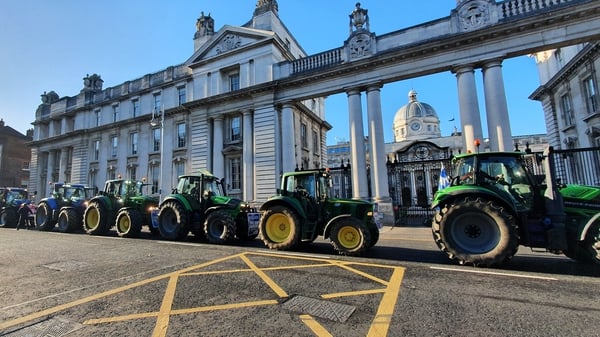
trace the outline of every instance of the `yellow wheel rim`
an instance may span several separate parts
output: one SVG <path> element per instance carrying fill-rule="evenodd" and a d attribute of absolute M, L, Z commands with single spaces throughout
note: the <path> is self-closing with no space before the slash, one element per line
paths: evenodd
<path fill-rule="evenodd" d="M 97 227 L 99 222 L 99 213 L 97 209 L 93 208 L 88 211 L 85 223 L 85 226 L 89 229 L 93 229 Z"/>
<path fill-rule="evenodd" d="M 280 243 L 287 239 L 290 235 L 292 230 L 292 226 L 289 219 L 286 215 L 282 214 L 272 214 L 267 220 L 265 228 L 268 238 L 272 241 L 276 243 Z"/>
<path fill-rule="evenodd" d="M 345 226 L 339 229 L 337 236 L 338 241 L 343 247 L 347 249 L 351 249 L 355 248 L 360 244 L 361 240 L 361 234 L 357 228 L 350 226 Z"/>
<path fill-rule="evenodd" d="M 124 216 L 120 218 L 119 223 L 119 228 L 122 233 L 124 233 L 128 232 L 131 226 L 131 224 L 128 217 L 126 216 Z"/>

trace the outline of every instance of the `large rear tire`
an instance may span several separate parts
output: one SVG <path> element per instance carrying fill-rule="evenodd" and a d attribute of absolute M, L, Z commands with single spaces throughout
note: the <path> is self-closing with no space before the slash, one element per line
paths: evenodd
<path fill-rule="evenodd" d="M 333 225 L 330 234 L 330 240 L 335 250 L 341 255 L 356 256 L 360 255 L 371 246 L 371 232 L 364 223 L 355 218 L 346 218 L 336 221 Z"/>
<path fill-rule="evenodd" d="M 287 250 L 295 248 L 301 240 L 301 223 L 296 213 L 284 206 L 275 206 L 271 209 L 265 211 L 260 220 L 259 226 L 261 239 L 268 248 L 280 250 Z"/>
<path fill-rule="evenodd" d="M 204 227 L 206 237 L 210 243 L 221 244 L 230 243 L 235 240 L 236 226 L 234 218 L 229 213 L 224 210 L 216 210 L 208 215 Z"/>
<path fill-rule="evenodd" d="M 170 200 L 161 206 L 158 217 L 160 234 L 164 239 L 169 240 L 180 241 L 187 237 L 189 230 L 189 221 L 186 210 L 178 203 Z"/>
<path fill-rule="evenodd" d="M 474 199 L 468 198 L 458 199 L 438 211 L 434 217 L 432 231 L 434 239 L 439 248 L 448 255 L 449 259 L 456 260 L 461 264 L 468 264 L 476 266 L 488 266 L 497 265 L 507 261 L 516 253 L 519 243 L 518 231 L 512 216 L 501 206 L 494 202 L 480 198 Z"/>
<path fill-rule="evenodd" d="M 119 211 L 116 220 L 115 225 L 118 236 L 128 238 L 138 238 L 140 235 L 142 227 L 142 216 L 139 211 L 129 208 L 124 208 Z"/>
<path fill-rule="evenodd" d="M 600 222 L 597 222 L 591 226 L 586 236 L 586 238 L 583 244 L 583 247 L 587 256 L 587 260 L 596 264 L 600 264 Z"/>
<path fill-rule="evenodd" d="M 7 208 L 1 212 L 0 215 L 0 228 L 6 227 L 7 228 L 12 227 L 16 227 L 18 220 L 17 212 L 13 209 L 11 208 Z"/>
<path fill-rule="evenodd" d="M 55 227 L 56 223 L 52 216 L 52 210 L 46 202 L 43 202 L 38 205 L 34 218 L 37 229 L 41 231 L 51 231 Z"/>
<path fill-rule="evenodd" d="M 63 233 L 70 233 L 75 232 L 82 228 L 82 219 L 81 214 L 74 209 L 70 208 L 65 208 L 59 213 L 57 225 L 58 225 L 58 230 Z"/>
<path fill-rule="evenodd" d="M 110 223 L 109 221 L 110 213 L 103 204 L 97 201 L 91 201 L 86 209 L 84 213 L 83 222 L 83 227 L 87 234 L 94 235 L 103 235 L 107 234 L 110 228 Z"/>

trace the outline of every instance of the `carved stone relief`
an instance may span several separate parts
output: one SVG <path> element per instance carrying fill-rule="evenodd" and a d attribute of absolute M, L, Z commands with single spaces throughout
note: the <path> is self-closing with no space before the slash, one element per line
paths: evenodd
<path fill-rule="evenodd" d="M 236 48 L 240 47 L 242 42 L 240 37 L 234 34 L 228 34 L 220 41 L 216 47 L 216 53 L 219 54 L 223 53 Z"/>
<path fill-rule="evenodd" d="M 467 1 L 462 4 L 458 10 L 459 23 L 461 31 L 469 31 L 477 29 L 487 25 L 490 23 L 490 13 L 489 2 L 485 0 L 475 0 L 473 1 Z"/>

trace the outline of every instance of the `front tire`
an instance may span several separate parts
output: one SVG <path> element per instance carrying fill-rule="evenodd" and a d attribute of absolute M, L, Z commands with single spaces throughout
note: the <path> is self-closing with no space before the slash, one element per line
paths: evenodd
<path fill-rule="evenodd" d="M 16 227 L 18 220 L 17 212 L 14 209 L 8 208 L 6 209 L 0 213 L 0 228 Z"/>
<path fill-rule="evenodd" d="M 140 235 L 142 227 L 142 218 L 141 213 L 134 209 L 129 209 L 125 208 L 120 210 L 117 216 L 115 224 L 116 229 L 118 236 L 126 238 L 138 238 Z"/>
<path fill-rule="evenodd" d="M 372 246 L 371 241 L 371 231 L 361 222 L 357 219 L 353 218 L 344 218 L 346 219 L 341 219 L 334 223 L 331 230 L 330 237 L 331 242 L 335 250 L 341 255 L 354 256 L 361 255 L 367 249 Z"/>
<path fill-rule="evenodd" d="M 158 217 L 160 234 L 164 239 L 178 241 L 183 240 L 188 235 L 189 229 L 189 221 L 186 210 L 178 203 L 173 201 L 169 201 L 163 205 L 160 209 Z"/>
<path fill-rule="evenodd" d="M 110 223 L 109 221 L 110 213 L 103 204 L 97 201 L 91 201 L 86 209 L 84 213 L 83 227 L 87 234 L 94 235 L 103 235 L 107 234 L 110 228 Z"/>
<path fill-rule="evenodd" d="M 43 201 L 38 207 L 34 218 L 37 229 L 41 231 L 51 231 L 55 227 L 56 223 L 52 216 L 53 211 L 47 203 Z"/>
<path fill-rule="evenodd" d="M 587 260 L 592 262 L 596 264 L 600 264 L 600 222 L 596 222 L 595 224 L 591 226 L 584 242 L 583 247 L 587 256 Z"/>
<path fill-rule="evenodd" d="M 295 248 L 300 241 L 301 235 L 301 223 L 296 213 L 284 206 L 275 206 L 271 209 L 265 211 L 260 220 L 259 226 L 261 239 L 268 248 L 280 250 L 287 250 Z"/>
<path fill-rule="evenodd" d="M 480 198 L 475 199 L 467 198 L 454 201 L 452 205 L 447 205 L 435 214 L 432 229 L 433 237 L 440 250 L 446 253 L 450 259 L 456 260 L 461 264 L 468 264 L 476 266 L 490 266 L 500 264 L 510 259 L 516 253 L 519 243 L 518 232 L 512 216 L 499 204 Z"/>
<path fill-rule="evenodd" d="M 82 219 L 80 213 L 73 209 L 68 208 L 62 210 L 59 214 L 57 223 L 59 232 L 66 233 L 71 233 L 76 231 L 82 228 Z"/>
<path fill-rule="evenodd" d="M 235 221 L 227 211 L 223 210 L 216 210 L 208 215 L 204 227 L 206 237 L 210 243 L 221 244 L 230 243 L 235 239 L 236 227 Z"/>

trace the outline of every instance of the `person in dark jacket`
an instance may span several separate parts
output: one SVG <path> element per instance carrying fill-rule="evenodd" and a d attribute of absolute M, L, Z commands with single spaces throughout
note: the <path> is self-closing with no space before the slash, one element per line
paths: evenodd
<path fill-rule="evenodd" d="M 17 222 L 16 231 L 17 229 L 18 231 L 21 226 L 26 226 L 26 228 L 29 228 L 29 216 L 32 212 L 30 208 L 28 206 L 26 202 L 23 202 L 20 206 L 18 211 L 19 217 L 18 224 Z"/>

